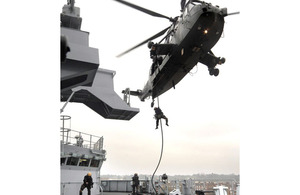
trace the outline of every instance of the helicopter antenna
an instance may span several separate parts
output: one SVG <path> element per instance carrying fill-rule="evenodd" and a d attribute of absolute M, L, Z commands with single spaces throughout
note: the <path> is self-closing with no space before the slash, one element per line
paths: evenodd
<path fill-rule="evenodd" d="M 230 13 L 225 16 L 233 15 L 236 15 L 241 13 L 239 12 L 232 12 L 234 13 Z"/>

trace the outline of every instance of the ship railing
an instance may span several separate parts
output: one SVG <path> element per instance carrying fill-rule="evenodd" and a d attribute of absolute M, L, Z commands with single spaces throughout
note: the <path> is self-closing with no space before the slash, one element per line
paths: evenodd
<path fill-rule="evenodd" d="M 74 145 L 80 147 L 96 150 L 103 150 L 103 136 L 101 137 L 85 133 L 67 128 L 61 128 L 61 140 L 62 144 L 69 145 Z"/>

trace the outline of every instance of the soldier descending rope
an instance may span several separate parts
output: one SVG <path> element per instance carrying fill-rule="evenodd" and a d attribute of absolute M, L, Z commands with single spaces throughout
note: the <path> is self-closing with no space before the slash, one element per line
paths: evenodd
<path fill-rule="evenodd" d="M 168 123 L 168 118 L 164 115 L 162 111 L 159 107 L 155 107 L 154 109 L 155 113 L 155 115 L 154 115 L 156 119 L 156 129 L 158 129 L 159 120 L 162 118 L 166 120 L 166 125 L 169 126 Z"/>
<path fill-rule="evenodd" d="M 132 194 L 135 195 L 138 193 L 139 179 L 138 175 L 136 172 L 132 178 Z"/>

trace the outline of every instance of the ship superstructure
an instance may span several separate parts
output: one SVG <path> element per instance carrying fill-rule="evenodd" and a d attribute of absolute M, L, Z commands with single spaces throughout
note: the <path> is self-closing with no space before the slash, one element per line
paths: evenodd
<path fill-rule="evenodd" d="M 103 137 L 101 137 L 73 130 L 65 127 L 65 123 L 70 122 L 71 117 L 63 115 L 61 118 L 63 125 L 61 128 L 61 156 L 60 160 L 61 172 L 61 195 L 69 195 L 78 194 L 81 185 L 82 185 L 84 176 L 89 172 L 91 172 L 94 183 L 93 187 L 91 190 L 92 194 L 95 195 L 100 194 L 101 189 L 100 184 L 100 170 L 104 161 L 106 160 L 106 152 L 103 148 Z"/>
<path fill-rule="evenodd" d="M 61 102 L 66 102 L 60 112 L 62 113 L 68 102 L 82 103 L 98 114 L 107 119 L 129 120 L 135 116 L 139 111 L 139 109 L 130 107 L 129 103 L 122 100 L 114 90 L 113 79 L 116 73 L 115 71 L 99 68 L 99 58 L 98 49 L 89 46 L 89 32 L 83 31 L 81 29 L 82 18 L 80 16 L 80 8 L 75 6 L 75 0 L 67 0 L 67 5 L 64 4 L 61 15 L 61 80 Z M 84 176 L 91 172 L 94 184 L 91 190 L 92 195 L 100 194 L 101 189 L 100 182 L 100 171 L 102 164 L 106 159 L 106 152 L 103 148 L 103 137 L 92 135 L 85 132 L 76 131 L 66 127 L 66 123 L 70 123 L 71 116 L 62 115 L 61 118 L 63 124 L 61 128 L 61 157 L 60 161 L 61 167 L 61 195 L 71 195 L 78 194 L 83 181 Z"/>
<path fill-rule="evenodd" d="M 71 102 L 82 103 L 98 114 L 107 119 L 129 120 L 139 113 L 139 109 L 131 107 L 128 102 L 124 102 L 122 99 L 114 90 L 113 78 L 116 73 L 115 71 L 99 68 L 99 58 L 98 49 L 89 46 L 89 32 L 83 31 L 81 29 L 82 18 L 80 16 L 80 8 L 75 6 L 75 0 L 68 0 L 67 6 L 64 4 L 61 15 L 61 94 L 61 102 Z M 62 108 L 60 112 L 64 112 Z"/>

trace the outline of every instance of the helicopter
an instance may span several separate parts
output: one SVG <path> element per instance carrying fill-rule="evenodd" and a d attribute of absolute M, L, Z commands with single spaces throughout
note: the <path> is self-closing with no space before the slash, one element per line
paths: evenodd
<path fill-rule="evenodd" d="M 224 17 L 235 14 L 239 14 L 239 12 L 227 13 L 227 8 L 222 8 L 203 1 L 195 0 L 181 0 L 181 15 L 174 18 L 169 17 L 128 2 L 121 0 L 114 0 L 116 1 L 130 7 L 155 17 L 158 17 L 168 19 L 171 23 L 171 25 L 163 30 L 142 42 L 120 54 L 116 57 L 120 57 L 142 45 L 148 43 L 148 47 L 150 50 L 150 57 L 153 62 L 150 68 L 149 79 L 142 90 L 131 91 L 129 88 L 121 92 L 125 95 L 129 95 L 138 96 L 141 101 L 142 101 L 151 96 L 152 98 L 151 108 L 154 104 L 154 99 L 161 95 L 173 87 L 175 89 L 176 84 L 180 82 L 191 69 L 199 62 L 207 66 L 210 76 L 219 76 L 219 69 L 215 67 L 225 63 L 225 58 L 221 57 L 216 57 L 211 50 L 218 41 L 223 33 L 224 23 Z M 167 34 L 157 43 L 153 43 L 152 40 L 162 36 L 162 35 Z"/>

